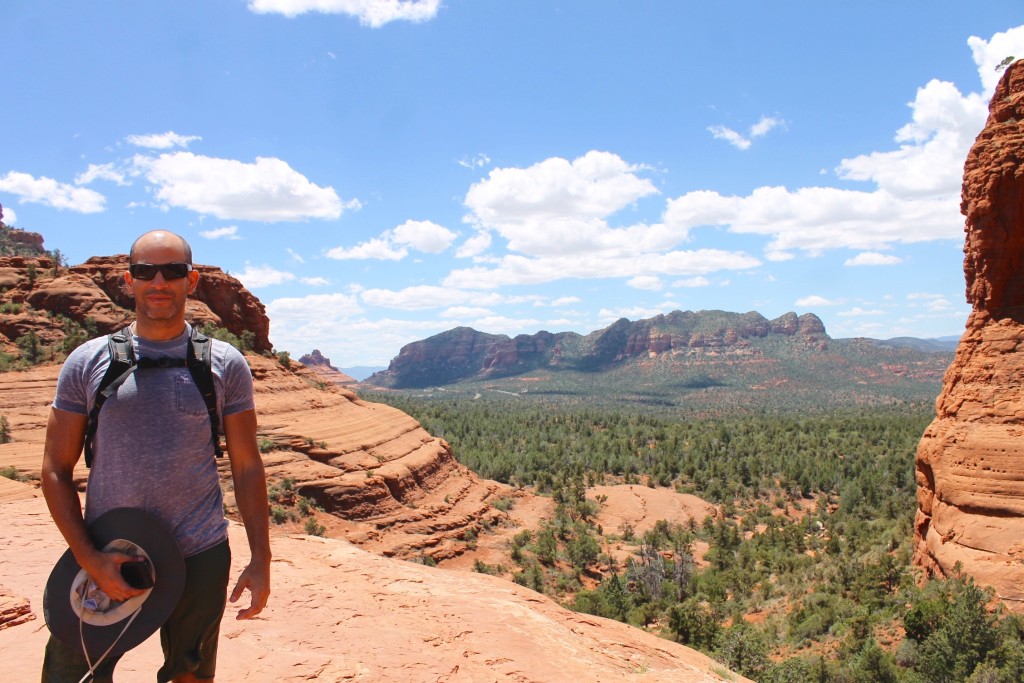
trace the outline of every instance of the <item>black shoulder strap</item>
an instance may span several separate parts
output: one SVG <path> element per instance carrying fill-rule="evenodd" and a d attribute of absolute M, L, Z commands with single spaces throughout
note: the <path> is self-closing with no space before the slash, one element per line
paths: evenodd
<path fill-rule="evenodd" d="M 220 446 L 219 425 L 219 419 L 217 411 L 216 393 L 212 369 L 212 340 L 201 332 L 194 325 L 189 339 L 186 357 L 186 364 L 191 375 L 194 383 L 199 390 L 204 400 L 210 421 L 212 441 L 216 457 L 222 457 L 223 453 Z"/>
<path fill-rule="evenodd" d="M 99 412 L 105 402 L 129 376 L 136 368 L 132 339 L 130 328 L 125 328 L 118 332 L 108 335 L 108 349 L 110 360 L 108 367 L 101 381 L 95 396 L 93 407 L 89 414 L 85 439 L 85 463 L 87 468 L 91 466 L 93 459 L 93 443 L 97 429 Z"/>
<path fill-rule="evenodd" d="M 100 383 L 88 419 L 85 441 L 85 465 L 90 468 L 93 460 L 93 444 L 98 424 L 99 413 L 105 401 L 116 392 L 119 386 L 141 365 L 148 367 L 165 367 L 184 364 L 188 369 L 195 385 L 202 395 L 210 421 L 212 440 L 216 457 L 222 457 L 223 452 L 220 446 L 219 427 L 215 388 L 212 370 L 212 340 L 193 327 L 189 340 L 184 363 L 179 358 L 176 363 L 170 363 L 168 359 L 143 359 L 136 363 L 130 327 L 108 336 L 109 365 Z"/>

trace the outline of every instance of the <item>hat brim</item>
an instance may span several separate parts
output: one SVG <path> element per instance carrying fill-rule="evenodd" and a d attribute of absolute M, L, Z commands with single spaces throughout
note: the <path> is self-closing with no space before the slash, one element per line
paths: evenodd
<path fill-rule="evenodd" d="M 69 548 L 58 561 L 47 582 L 43 599 L 43 612 L 46 623 L 52 634 L 71 647 L 93 660 L 100 658 L 110 649 L 106 657 L 116 657 L 142 643 L 166 622 L 180 599 L 185 583 L 185 562 L 171 531 L 154 516 L 142 510 L 130 508 L 115 508 L 101 515 L 87 528 L 95 546 L 102 549 L 117 538 L 127 540 L 141 547 L 152 563 L 156 579 L 151 592 L 142 605 L 139 613 L 125 629 L 125 620 L 103 626 L 82 622 L 73 607 L 71 597 L 72 584 L 81 569 Z"/>

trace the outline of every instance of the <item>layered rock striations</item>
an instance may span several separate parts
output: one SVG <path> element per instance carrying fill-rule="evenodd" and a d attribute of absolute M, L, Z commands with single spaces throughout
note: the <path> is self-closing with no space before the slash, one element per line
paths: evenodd
<path fill-rule="evenodd" d="M 632 321 L 622 318 L 608 327 L 585 336 L 572 332 L 551 333 L 546 331 L 514 337 L 483 333 L 467 327 L 456 328 L 404 346 L 386 371 L 377 373 L 367 380 L 367 384 L 395 388 L 417 388 L 447 384 L 462 380 L 510 376 L 541 369 L 558 369 L 592 371 L 609 369 L 620 362 L 662 354 L 680 355 L 707 350 L 750 350 L 749 340 L 776 337 L 795 344 L 826 348 L 829 340 L 821 320 L 813 314 L 788 313 L 770 321 L 755 311 L 743 314 L 720 311 L 675 311 L 646 320 Z"/>
<path fill-rule="evenodd" d="M 917 454 L 918 509 L 915 525 L 915 561 L 936 575 L 949 575 L 958 563 L 981 584 L 994 587 L 998 596 L 1013 609 L 1024 612 L 1024 167 L 1024 61 L 1018 61 L 1006 70 L 991 101 L 988 120 L 966 159 L 961 210 L 966 217 L 965 269 L 967 301 L 974 307 L 936 403 L 936 417 L 922 437 Z"/>
<path fill-rule="evenodd" d="M 134 320 L 134 304 L 124 285 L 123 274 L 128 264 L 127 254 L 108 257 L 94 257 L 79 266 L 63 267 L 48 256 L 0 256 L 0 347 L 8 353 L 20 354 L 16 341 L 32 332 L 44 346 L 59 346 L 71 332 L 67 322 L 56 317 L 57 313 L 82 328 L 104 334 L 119 329 Z M 258 352 L 270 351 L 269 322 L 263 304 L 236 279 L 215 266 L 195 265 L 201 276 L 196 292 L 189 298 L 186 310 L 188 319 L 199 324 L 210 322 L 240 337 L 246 332 L 252 349 Z"/>

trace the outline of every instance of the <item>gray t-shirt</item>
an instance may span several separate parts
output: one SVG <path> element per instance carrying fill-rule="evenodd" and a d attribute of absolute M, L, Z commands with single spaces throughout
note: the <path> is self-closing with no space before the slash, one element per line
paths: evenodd
<path fill-rule="evenodd" d="M 85 517 L 88 524 L 105 511 L 118 507 L 141 508 L 157 516 L 172 530 L 186 558 L 211 547 L 227 538 L 227 526 L 206 406 L 186 367 L 137 368 L 105 403 L 100 411 L 94 445 L 94 458 L 88 479 Z M 82 344 L 70 354 L 60 371 L 54 408 L 86 416 L 91 411 L 97 389 L 110 362 L 106 336 Z M 252 375 L 242 353 L 224 341 L 212 340 L 212 364 L 219 416 L 227 416 L 254 408 Z M 184 358 L 191 329 L 187 324 L 185 332 L 175 340 L 157 342 L 133 336 L 136 358 Z"/>

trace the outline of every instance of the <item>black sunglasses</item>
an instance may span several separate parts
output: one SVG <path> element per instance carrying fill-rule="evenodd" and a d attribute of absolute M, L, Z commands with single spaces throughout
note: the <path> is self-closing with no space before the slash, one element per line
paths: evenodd
<path fill-rule="evenodd" d="M 172 263 L 158 264 L 135 263 L 129 265 L 129 271 L 132 277 L 139 280 L 151 280 L 155 278 L 158 272 L 163 275 L 164 280 L 170 280 L 179 279 L 185 277 L 193 268 L 191 264 L 179 262 L 170 262 Z"/>

